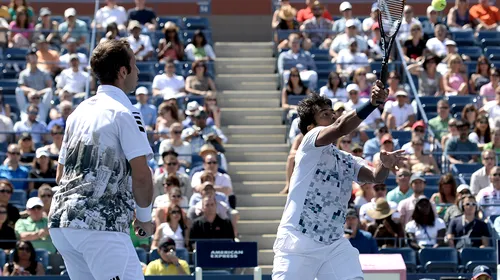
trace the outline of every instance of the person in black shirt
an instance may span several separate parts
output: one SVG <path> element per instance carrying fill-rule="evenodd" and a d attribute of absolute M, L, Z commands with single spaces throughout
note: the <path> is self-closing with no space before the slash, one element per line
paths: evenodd
<path fill-rule="evenodd" d="M 8 214 L 7 207 L 3 205 L 0 205 L 0 248 L 4 250 L 5 250 L 7 254 L 11 249 L 15 248 L 16 243 L 17 239 L 15 232 L 15 231 L 12 227 L 8 225 L 9 221 L 8 220 Z"/>
<path fill-rule="evenodd" d="M 491 236 L 487 224 L 477 218 L 477 203 L 475 197 L 471 195 L 465 195 L 462 200 L 459 206 L 463 210 L 463 215 L 452 219 L 448 227 L 447 232 L 448 243 L 450 247 L 456 247 L 457 249 L 461 249 L 465 247 L 485 247 L 489 246 L 489 240 Z"/>
<path fill-rule="evenodd" d="M 10 226 L 14 226 L 14 225 L 20 217 L 19 210 L 18 208 L 11 204 L 9 202 L 13 192 L 13 186 L 11 182 L 5 179 L 1 179 L 0 182 L 0 205 L 2 205 L 6 206 L 7 210 L 8 223 Z"/>
<path fill-rule="evenodd" d="M 191 229 L 189 238 L 191 243 L 191 247 L 195 249 L 193 245 L 197 240 L 204 239 L 228 239 L 235 240 L 234 232 L 231 221 L 227 219 L 223 219 L 218 216 L 216 212 L 216 201 L 215 196 L 211 195 L 203 196 L 202 202 L 202 206 L 203 216 L 200 217 L 194 220 Z"/>
<path fill-rule="evenodd" d="M 52 186 L 56 186 L 55 180 L 56 176 L 56 170 L 54 166 L 53 162 L 50 158 L 50 154 L 48 150 L 44 148 L 40 148 L 36 150 L 36 158 L 32 164 L 32 168 L 28 176 L 29 179 L 48 179 L 46 180 L 54 179 L 50 181 L 43 181 L 29 182 L 29 189 L 30 191 L 34 189 L 38 190 L 42 184 L 48 184 Z"/>
<path fill-rule="evenodd" d="M 145 1 L 147 0 L 135 0 L 135 3 L 136 7 L 129 10 L 128 11 L 128 19 L 129 21 L 134 20 L 139 21 L 139 23 L 147 28 L 148 31 L 155 31 L 156 29 L 157 22 L 156 21 L 156 15 L 152 9 L 148 8 L 145 7 Z"/>

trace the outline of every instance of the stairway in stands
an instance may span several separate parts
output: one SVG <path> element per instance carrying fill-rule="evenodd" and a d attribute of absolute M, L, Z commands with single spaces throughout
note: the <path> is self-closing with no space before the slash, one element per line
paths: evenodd
<path fill-rule="evenodd" d="M 286 199 L 285 195 L 278 194 L 284 185 L 286 159 L 288 154 L 289 148 L 285 141 L 285 126 L 281 124 L 282 113 L 280 106 L 280 94 L 276 87 L 275 60 L 272 56 L 272 43 L 246 43 L 220 42 L 215 44 L 215 51 L 217 55 L 216 70 L 217 75 L 216 82 L 218 90 L 222 92 L 218 97 L 222 115 L 222 129 L 230 141 L 225 145 L 229 166 L 229 172 L 237 198 L 237 208 L 242 216 L 238 226 L 241 241 L 257 241 L 259 245 L 259 265 L 263 267 L 263 274 L 270 274 L 273 257 L 272 247 L 276 232 Z"/>

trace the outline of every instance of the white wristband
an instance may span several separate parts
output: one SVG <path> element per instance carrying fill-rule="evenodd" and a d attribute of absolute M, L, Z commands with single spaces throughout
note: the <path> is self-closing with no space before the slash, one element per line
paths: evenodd
<path fill-rule="evenodd" d="M 151 221 L 152 208 L 152 204 L 145 208 L 139 207 L 136 203 L 136 218 L 141 222 L 147 222 Z"/>

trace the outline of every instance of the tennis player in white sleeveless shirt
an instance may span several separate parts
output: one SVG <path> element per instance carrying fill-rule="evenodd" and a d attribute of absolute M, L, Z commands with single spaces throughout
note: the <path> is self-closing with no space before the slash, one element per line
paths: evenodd
<path fill-rule="evenodd" d="M 378 80 L 372 90 L 371 100 L 357 110 L 344 113 L 340 118 L 334 119 L 331 101 L 323 97 L 315 96 L 308 98 L 299 104 L 300 129 L 305 136 L 296 154 L 294 171 L 291 180 L 289 194 L 274 246 L 275 255 L 272 280 L 340 280 L 363 279 L 358 250 L 354 248 L 344 236 L 345 215 L 352 190 L 352 182 L 382 182 L 387 178 L 390 168 L 398 165 L 404 158 L 401 151 L 381 154 L 382 164 L 373 171 L 361 165 L 361 160 L 339 149 L 333 145 L 338 138 L 351 132 L 376 108 L 377 101 L 384 102 L 388 95 Z"/>

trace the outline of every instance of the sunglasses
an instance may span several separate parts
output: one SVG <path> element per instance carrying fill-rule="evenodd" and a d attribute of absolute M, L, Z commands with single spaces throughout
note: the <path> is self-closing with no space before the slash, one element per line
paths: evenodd
<path fill-rule="evenodd" d="M 464 203 L 464 206 L 475 206 L 478 204 L 473 202 L 467 202 L 469 203 Z"/>
<path fill-rule="evenodd" d="M 42 210 L 42 206 L 35 206 L 30 209 L 31 210 Z"/>
<path fill-rule="evenodd" d="M 180 214 L 181 212 L 177 210 L 174 210 L 169 213 L 171 214 Z"/>
<path fill-rule="evenodd" d="M 373 189 L 377 192 L 380 191 L 384 191 L 387 189 L 384 187 L 376 187 Z"/>
<path fill-rule="evenodd" d="M 50 194 L 46 194 L 39 196 L 42 198 L 47 198 L 45 197 L 50 198 L 54 195 Z"/>
<path fill-rule="evenodd" d="M 420 31 L 422 29 L 417 29 L 419 28 L 415 29 L 411 29 L 411 31 Z"/>
<path fill-rule="evenodd" d="M 290 77 L 299 77 L 299 75 L 297 74 L 294 74 L 290 75 Z"/>
<path fill-rule="evenodd" d="M 364 76 L 368 73 L 364 72 L 363 73 L 359 73 L 356 75 L 360 76 Z"/>
<path fill-rule="evenodd" d="M 217 101 L 217 99 L 215 98 L 207 98 L 204 100 L 209 101 Z"/>
<path fill-rule="evenodd" d="M 347 144 L 349 144 L 353 142 L 350 140 L 343 140 L 340 142 Z"/>
<path fill-rule="evenodd" d="M 482 159 L 487 160 L 493 160 L 496 158 L 492 157 L 485 157 Z M 0 190 L 0 192 L 1 192 L 1 191 Z"/>
<path fill-rule="evenodd" d="M 464 112 L 468 113 L 471 112 L 475 112 L 475 110 L 471 108 L 468 109 Z"/>
<path fill-rule="evenodd" d="M 36 115 L 39 113 L 36 111 L 28 111 L 28 114 L 31 115 Z"/>
<path fill-rule="evenodd" d="M 12 191 L 7 189 L 2 189 L 1 188 L 0 193 L 3 193 L 12 194 Z"/>
<path fill-rule="evenodd" d="M 165 164 L 168 166 L 175 166 L 179 163 L 177 162 L 170 162 Z"/>
<path fill-rule="evenodd" d="M 30 250 L 30 248 L 28 247 L 22 246 L 24 247 L 20 247 L 19 246 L 18 251 L 22 251 L 29 252 Z"/>
<path fill-rule="evenodd" d="M 19 152 L 7 152 L 8 154 L 15 155 L 21 155 L 21 153 Z"/>
<path fill-rule="evenodd" d="M 210 165 L 214 164 L 214 165 L 218 163 L 215 161 L 208 161 L 210 162 L 205 162 L 205 163 Z"/>
<path fill-rule="evenodd" d="M 33 100 L 37 100 L 41 98 L 38 96 L 34 96 L 30 98 Z"/>
<path fill-rule="evenodd" d="M 423 146 L 423 143 L 413 142 L 412 141 L 412 145 L 417 146 Z"/>
<path fill-rule="evenodd" d="M 496 173 L 491 175 L 494 177 L 500 177 L 500 173 Z"/>
<path fill-rule="evenodd" d="M 177 185 L 170 182 L 167 182 L 162 185 L 167 186 L 175 186 Z"/>
<path fill-rule="evenodd" d="M 439 109 L 445 110 L 449 109 L 449 107 L 439 107 Z"/>
<path fill-rule="evenodd" d="M 401 173 L 403 174 L 399 174 L 398 177 L 401 178 L 405 177 L 409 177 L 411 175 L 408 173 Z"/>
<path fill-rule="evenodd" d="M 423 133 L 425 132 L 425 129 L 423 129 L 419 128 L 421 129 L 416 129 L 413 131 Z"/>
<path fill-rule="evenodd" d="M 165 247 L 161 247 L 160 250 L 166 253 L 170 252 L 171 250 L 175 251 L 175 248 L 173 247 L 169 247 L 163 246 Z"/>
<path fill-rule="evenodd" d="M 62 132 L 51 132 L 51 135 L 62 135 L 65 133 L 61 131 Z"/>
<path fill-rule="evenodd" d="M 172 195 L 172 198 L 181 198 L 181 195 Z"/>
<path fill-rule="evenodd" d="M 0 211 L 0 214 L 7 214 L 9 212 L 5 211 Z"/>

